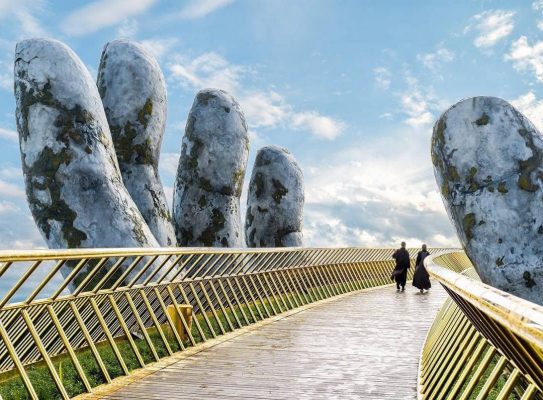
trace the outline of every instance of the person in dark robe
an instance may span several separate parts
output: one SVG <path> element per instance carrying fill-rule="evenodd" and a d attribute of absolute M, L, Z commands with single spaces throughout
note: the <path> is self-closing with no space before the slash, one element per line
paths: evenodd
<path fill-rule="evenodd" d="M 406 243 L 401 241 L 401 247 L 394 252 L 392 256 L 396 260 L 396 265 L 392 275 L 396 283 L 397 291 L 404 291 L 407 278 L 407 273 L 410 266 L 410 257 L 408 252 L 406 249 Z"/>
<path fill-rule="evenodd" d="M 424 265 L 424 259 L 430 254 L 427 250 L 427 245 L 423 243 L 421 251 L 419 251 L 416 259 L 414 276 L 413 277 L 413 285 L 419 289 L 421 294 L 424 290 L 428 290 L 431 288 L 431 284 L 429 274 Z"/>

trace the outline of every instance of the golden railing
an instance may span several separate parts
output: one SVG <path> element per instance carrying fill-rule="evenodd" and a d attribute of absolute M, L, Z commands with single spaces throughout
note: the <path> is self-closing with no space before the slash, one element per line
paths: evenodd
<path fill-rule="evenodd" d="M 176 354 L 222 335 L 317 301 L 390 283 L 390 274 L 393 268 L 392 249 L 339 248 L 335 249 L 273 249 L 245 250 L 164 248 L 160 249 L 113 249 L 46 251 L 30 251 L 22 253 L 0 253 L 0 309 L 0 393 L 4 393 L 4 398 L 69 398 L 77 395 L 88 396 L 111 383 L 117 382 Z"/>
<path fill-rule="evenodd" d="M 497 399 L 543 399 L 543 307 L 519 298 L 484 284 L 480 281 L 468 257 L 462 252 L 452 252 L 428 258 L 424 261 L 430 275 L 441 283 L 450 296 L 436 317 L 427 337 L 421 356 L 419 372 L 419 398 L 436 400 Z"/>

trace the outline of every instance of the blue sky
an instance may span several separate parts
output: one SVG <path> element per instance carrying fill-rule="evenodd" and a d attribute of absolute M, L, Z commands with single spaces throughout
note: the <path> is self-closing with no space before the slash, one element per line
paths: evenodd
<path fill-rule="evenodd" d="M 231 92 L 240 102 L 250 126 L 252 140 L 247 182 L 256 150 L 268 143 L 287 147 L 300 162 L 306 179 L 305 244 L 311 246 L 388 246 L 406 238 L 408 244 L 453 245 L 458 244 L 436 188 L 429 152 L 432 125 L 442 111 L 461 99 L 476 95 L 494 95 L 512 102 L 543 130 L 543 1 L 405 0 L 370 1 L 356 0 L 190 0 L 178 1 L 140 0 L 57 1 L 45 0 L 0 1 L 0 249 L 44 247 L 26 204 L 14 114 L 13 81 L 13 52 L 16 41 L 31 37 L 53 37 L 70 45 L 95 77 L 102 48 L 108 41 L 121 37 L 141 42 L 158 58 L 168 85 L 168 122 L 162 148 L 160 171 L 167 194 L 171 195 L 186 117 L 197 89 L 216 86 Z"/>

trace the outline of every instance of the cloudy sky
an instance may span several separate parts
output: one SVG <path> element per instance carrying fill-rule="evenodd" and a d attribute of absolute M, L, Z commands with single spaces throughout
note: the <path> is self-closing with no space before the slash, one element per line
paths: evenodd
<path fill-rule="evenodd" d="M 169 116 L 161 154 L 161 177 L 170 197 L 187 113 L 197 90 L 214 86 L 229 91 L 240 101 L 251 129 L 251 166 L 257 149 L 269 143 L 289 148 L 301 165 L 306 178 L 305 241 L 308 246 L 389 246 L 405 238 L 411 246 L 423 241 L 435 246 L 458 244 L 436 188 L 429 152 L 432 125 L 440 113 L 462 98 L 478 95 L 500 96 L 520 108 L 538 126 L 543 129 L 543 1 L 457 0 L 342 0 L 100 0 L 96 1 L 0 0 L 0 249 L 44 247 L 26 204 L 14 114 L 13 81 L 13 52 L 16 41 L 31 37 L 53 37 L 70 45 L 95 77 L 102 48 L 108 41 L 122 37 L 140 41 L 157 56 L 168 84 Z"/>

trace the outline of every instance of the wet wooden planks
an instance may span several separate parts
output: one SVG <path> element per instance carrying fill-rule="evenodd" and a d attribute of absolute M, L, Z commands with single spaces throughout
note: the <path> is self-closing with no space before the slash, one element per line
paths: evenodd
<path fill-rule="evenodd" d="M 110 400 L 131 399 L 271 399 L 416 399 L 416 384 L 419 355 L 427 331 L 437 311 L 446 297 L 444 290 L 436 282 L 429 294 L 420 295 L 412 286 L 403 293 L 398 293 L 390 286 L 345 297 L 303 311 L 232 339 L 180 361 L 105 397 Z"/>

